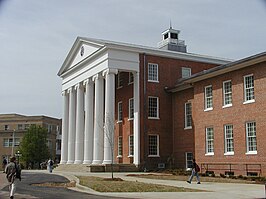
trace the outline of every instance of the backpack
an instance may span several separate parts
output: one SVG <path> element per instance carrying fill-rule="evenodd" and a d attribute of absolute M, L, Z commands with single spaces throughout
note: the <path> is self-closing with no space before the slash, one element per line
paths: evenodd
<path fill-rule="evenodd" d="M 198 172 L 200 171 L 200 168 L 197 163 L 195 166 L 195 171 Z"/>
<path fill-rule="evenodd" d="M 53 162 L 54 164 L 53 160 L 50 160 L 49 163 L 50 166 L 53 166 Z"/>
<path fill-rule="evenodd" d="M 16 177 L 16 166 L 14 169 L 13 167 L 9 173 L 7 173 L 6 177 L 8 181 L 9 182 L 13 182 Z"/>

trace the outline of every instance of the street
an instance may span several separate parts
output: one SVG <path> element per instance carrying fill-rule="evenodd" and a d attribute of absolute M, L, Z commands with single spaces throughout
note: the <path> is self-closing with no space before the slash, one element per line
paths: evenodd
<path fill-rule="evenodd" d="M 38 173 L 30 172 L 32 173 L 22 172 L 22 181 L 17 183 L 17 188 L 16 193 L 19 194 L 24 194 L 43 199 L 71 199 L 75 198 L 84 199 L 106 199 L 104 198 L 114 199 L 118 197 L 113 197 L 94 195 L 92 194 L 79 192 L 71 190 L 66 188 L 59 187 L 55 187 L 35 186 L 31 184 L 35 184 L 44 183 L 50 182 L 65 183 L 70 181 L 65 177 L 53 174 Z M 1 190 L 0 189 L 0 193 L 2 191 L 8 192 L 8 185 Z M 15 194 L 15 199 L 19 198 Z"/>

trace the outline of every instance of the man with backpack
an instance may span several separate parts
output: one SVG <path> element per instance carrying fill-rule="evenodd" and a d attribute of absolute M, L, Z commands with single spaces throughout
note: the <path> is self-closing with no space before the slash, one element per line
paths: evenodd
<path fill-rule="evenodd" d="M 14 195 L 16 190 L 17 182 L 17 180 L 20 180 L 21 182 L 21 169 L 19 165 L 17 165 L 15 156 L 10 158 L 10 163 L 6 165 L 5 171 L 7 179 L 10 184 L 9 186 L 10 194 L 10 199 L 14 199 Z"/>
<path fill-rule="evenodd" d="M 52 159 L 49 159 L 47 163 L 47 167 L 50 173 L 52 173 L 53 167 L 54 162 L 53 161 Z"/>
<path fill-rule="evenodd" d="M 191 184 L 191 182 L 194 176 L 196 176 L 197 180 L 197 184 L 201 184 L 200 181 L 198 172 L 200 171 L 200 168 L 196 162 L 195 158 L 194 160 L 193 158 L 192 167 L 192 173 L 188 181 L 187 182 Z"/>

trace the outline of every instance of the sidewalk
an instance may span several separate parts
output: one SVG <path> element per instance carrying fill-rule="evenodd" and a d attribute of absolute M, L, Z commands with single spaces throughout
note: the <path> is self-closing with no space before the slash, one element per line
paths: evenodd
<path fill-rule="evenodd" d="M 75 190 L 91 193 L 98 195 L 112 196 L 132 198 L 149 199 L 171 199 L 182 198 L 191 199 L 195 198 L 200 199 L 200 198 L 205 199 L 233 199 L 240 198 L 238 199 L 250 198 L 248 199 L 255 198 L 260 199 L 265 197 L 265 186 L 256 184 L 246 184 L 224 183 L 220 183 L 204 182 L 199 185 L 194 182 L 191 185 L 184 181 L 166 180 L 157 180 L 141 178 L 127 176 L 128 173 L 114 173 L 114 177 L 119 177 L 125 180 L 142 182 L 146 183 L 150 183 L 167 185 L 180 187 L 197 189 L 201 190 L 205 190 L 207 192 L 161 192 L 123 193 L 100 193 L 79 185 L 78 180 L 75 176 L 88 176 L 109 177 L 112 175 L 109 173 L 90 173 L 72 172 L 68 172 L 56 171 L 55 174 L 62 175 L 66 177 L 70 180 L 74 180 L 77 182 L 77 186 Z"/>
<path fill-rule="evenodd" d="M 79 184 L 79 179 L 75 176 L 87 176 L 110 177 L 112 174 L 108 173 L 70 172 L 56 171 L 52 173 L 64 176 L 70 180 L 70 181 L 75 180 L 77 183 L 76 187 L 71 189 L 78 191 L 89 193 L 97 195 L 107 196 L 124 197 L 128 198 L 149 199 L 183 199 L 181 198 L 188 199 L 225 199 L 223 198 L 230 199 L 245 199 L 245 198 L 249 199 L 253 198 L 260 199 L 265 197 L 265 185 L 251 184 L 246 184 L 224 183 L 216 183 L 204 182 L 199 185 L 194 181 L 191 185 L 184 181 L 166 180 L 157 180 L 141 178 L 127 176 L 128 173 L 114 173 L 114 176 L 130 181 L 135 181 L 147 183 L 161 184 L 166 185 L 197 189 L 206 191 L 202 192 L 151 192 L 117 193 L 100 193 L 83 186 Z M 0 176 L 0 190 L 7 185 L 5 174 L 1 173 Z M 16 199 L 20 199 L 25 198 L 29 199 L 34 197 L 16 194 Z M 8 199 L 8 193 L 6 192 L 0 191 L 0 198 L 6 197 L 6 195 Z M 32 171 L 22 171 L 25 172 L 48 172 L 45 170 L 34 170 Z"/>

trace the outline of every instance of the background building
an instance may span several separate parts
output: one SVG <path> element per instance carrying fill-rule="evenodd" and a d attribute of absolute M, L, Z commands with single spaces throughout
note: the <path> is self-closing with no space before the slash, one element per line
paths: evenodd
<path fill-rule="evenodd" d="M 194 156 L 202 167 L 202 172 L 210 172 L 235 175 L 255 175 L 257 176 L 266 174 L 266 148 L 265 143 L 266 95 L 266 52 L 216 67 L 194 75 L 182 81 L 170 90 L 173 94 L 173 98 L 174 138 L 175 145 L 180 147 L 173 148 L 176 155 L 182 151 L 184 160 L 185 157 L 188 165 L 191 160 L 191 154 L 185 153 L 185 149 L 193 143 L 188 141 L 194 134 L 193 144 L 195 149 Z"/>
<path fill-rule="evenodd" d="M 61 140 L 61 119 L 54 118 L 45 116 L 28 116 L 16 114 L 0 114 L 0 143 L 1 141 L 0 150 L 0 157 L 5 157 L 9 159 L 11 156 L 16 154 L 18 150 L 19 145 L 22 140 L 23 136 L 27 130 L 31 125 L 38 125 L 47 129 L 48 133 L 47 142 L 48 147 L 53 158 L 60 160 L 60 149 L 59 151 Z"/>

